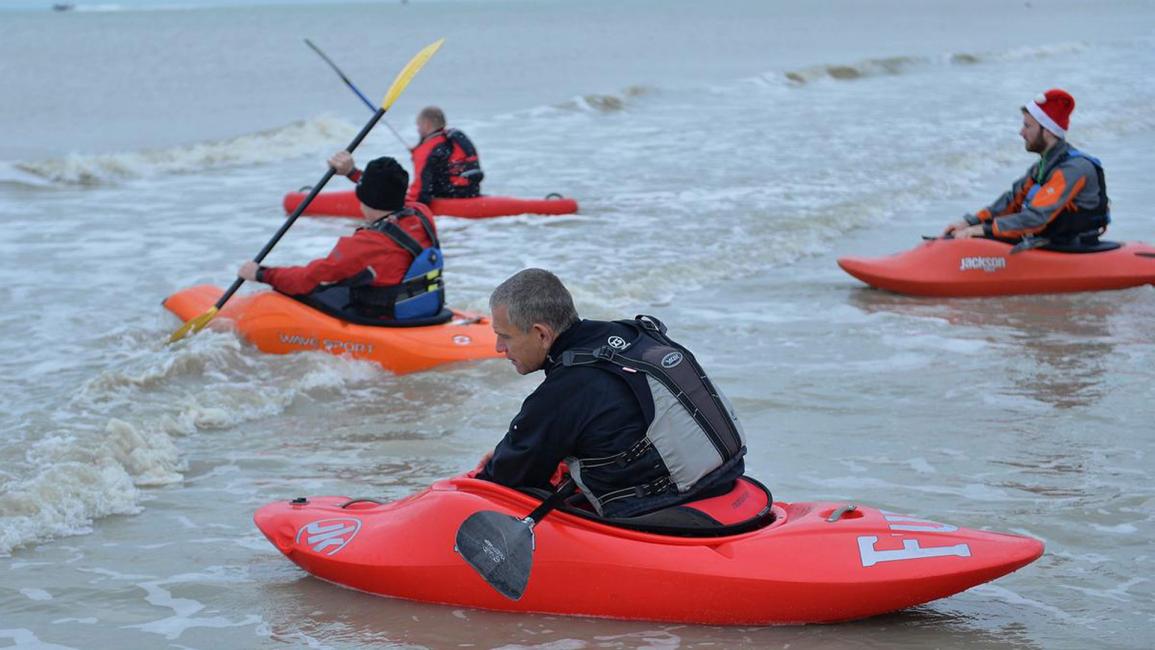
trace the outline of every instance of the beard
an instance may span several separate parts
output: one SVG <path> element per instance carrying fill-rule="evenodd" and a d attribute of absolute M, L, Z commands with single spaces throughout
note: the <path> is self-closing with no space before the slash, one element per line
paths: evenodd
<path fill-rule="evenodd" d="M 1026 150 L 1029 152 L 1042 154 L 1046 149 L 1046 142 L 1041 128 L 1034 137 L 1030 139 L 1025 139 L 1024 145 Z"/>

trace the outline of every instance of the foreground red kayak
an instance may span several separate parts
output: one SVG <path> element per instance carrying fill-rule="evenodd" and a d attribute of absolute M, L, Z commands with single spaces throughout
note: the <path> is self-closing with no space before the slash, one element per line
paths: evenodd
<path fill-rule="evenodd" d="M 756 625 L 845 621 L 895 611 L 945 597 L 1005 575 L 1039 558 L 1044 549 L 1041 541 L 1021 536 L 960 528 L 928 520 L 839 503 L 768 503 L 768 493 L 753 481 L 740 481 L 734 492 L 693 504 L 704 512 L 761 508 L 758 528 L 719 537 L 673 536 L 614 527 L 571 508 L 550 514 L 534 527 L 536 556 L 524 595 L 517 601 L 500 594 L 455 551 L 455 536 L 466 519 L 482 510 L 523 517 L 541 503 L 536 498 L 489 482 L 461 477 L 438 482 L 421 492 L 390 504 L 333 496 L 272 503 L 255 512 L 254 522 L 275 547 L 311 575 L 361 591 L 419 601 L 498 610 L 706 624 Z"/>
<path fill-rule="evenodd" d="M 1099 252 L 1064 252 L 1036 249 L 1011 254 L 1011 244 L 987 239 L 939 239 L 926 242 L 912 250 L 881 258 L 840 257 L 838 264 L 846 272 L 873 287 L 898 293 L 918 296 L 963 297 L 1115 290 L 1155 283 L 1155 247 L 1142 243 L 1103 243 Z"/>
<path fill-rule="evenodd" d="M 497 357 L 495 349 L 496 338 L 487 317 L 455 311 L 444 322 L 421 326 L 387 327 L 357 324 L 343 321 L 277 292 L 266 291 L 252 294 L 234 296 L 222 309 L 217 319 L 232 320 L 240 335 L 264 352 L 279 354 L 318 350 L 342 356 L 375 361 L 386 369 L 398 374 L 425 370 L 445 363 Z M 201 285 L 177 292 L 164 300 L 163 305 L 184 322 L 210 309 L 223 293 L 220 287 Z"/>
<path fill-rule="evenodd" d="M 553 215 L 577 213 L 578 205 L 574 199 L 560 197 L 554 198 L 530 199 L 496 196 L 482 196 L 477 198 L 455 199 L 434 199 L 429 207 L 435 215 L 477 219 L 526 214 Z M 321 192 L 302 214 L 309 216 L 348 217 L 361 218 L 360 206 L 354 191 Z M 306 196 L 306 192 L 290 192 L 283 198 L 283 206 L 286 213 L 292 213 Z"/>

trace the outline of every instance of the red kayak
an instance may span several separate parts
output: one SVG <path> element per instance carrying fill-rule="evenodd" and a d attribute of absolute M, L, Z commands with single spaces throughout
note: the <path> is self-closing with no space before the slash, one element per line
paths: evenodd
<path fill-rule="evenodd" d="M 873 287 L 907 295 L 943 297 L 967 297 L 1111 290 L 1123 289 L 1155 283 L 1155 247 L 1144 243 L 1125 243 L 1101 242 L 1093 252 L 1061 252 L 1056 250 L 1034 249 L 1011 254 L 1012 244 L 988 239 L 972 238 L 968 239 L 939 239 L 926 242 L 912 250 L 881 258 L 840 257 L 838 264 L 846 272 Z"/>
<path fill-rule="evenodd" d="M 327 581 L 369 593 L 418 601 L 497 610 L 722 625 L 756 625 L 845 621 L 895 611 L 942 598 L 1008 574 L 1039 558 L 1044 548 L 1040 541 L 1022 536 L 961 528 L 927 519 L 841 503 L 769 503 L 769 493 L 754 481 L 741 480 L 733 492 L 689 505 L 726 524 L 729 511 L 759 512 L 747 520 L 757 525 L 718 537 L 686 537 L 624 528 L 570 506 L 546 516 L 533 527 L 532 553 L 536 553 L 523 595 L 506 597 L 470 566 L 459 551 L 464 523 L 479 515 L 523 517 L 541 503 L 537 498 L 485 481 L 460 477 L 441 481 L 415 495 L 390 503 L 334 497 L 303 498 L 266 505 L 256 512 L 254 522 L 274 546 L 305 571 Z M 505 561 L 499 540 L 482 548 L 494 561 Z"/>
<path fill-rule="evenodd" d="M 557 198 L 529 199 L 495 196 L 484 196 L 460 199 L 434 199 L 429 207 L 435 215 L 477 219 L 526 214 L 549 215 L 571 214 L 577 212 L 579 204 L 573 199 L 552 195 Z M 310 216 L 331 217 L 361 217 L 360 205 L 354 193 L 350 191 L 321 192 L 302 214 Z M 283 198 L 283 206 L 286 213 L 293 213 L 306 196 L 307 192 L 290 192 Z"/>

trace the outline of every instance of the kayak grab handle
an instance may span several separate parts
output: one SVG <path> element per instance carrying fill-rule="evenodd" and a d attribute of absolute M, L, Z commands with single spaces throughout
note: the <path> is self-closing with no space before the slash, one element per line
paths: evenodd
<path fill-rule="evenodd" d="M 833 511 L 826 520 L 829 523 L 833 523 L 838 521 L 849 512 L 853 512 L 857 510 L 857 505 L 853 504 L 848 504 Z"/>
<path fill-rule="evenodd" d="M 386 503 L 386 502 L 374 498 L 365 497 L 361 498 L 354 498 L 339 505 L 338 508 L 345 509 L 354 504 L 366 502 L 373 503 L 379 505 Z"/>

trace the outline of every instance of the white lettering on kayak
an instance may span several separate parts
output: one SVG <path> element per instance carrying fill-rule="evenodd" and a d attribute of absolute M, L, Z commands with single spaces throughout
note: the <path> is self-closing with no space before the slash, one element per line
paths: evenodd
<path fill-rule="evenodd" d="M 320 553 L 333 546 L 337 546 L 324 554 L 331 556 L 335 554 L 346 546 L 355 537 L 361 526 L 360 520 L 351 518 L 342 518 L 338 519 L 325 519 L 312 522 L 300 528 L 297 533 L 295 541 L 300 544 L 303 536 L 313 552 Z"/>
<path fill-rule="evenodd" d="M 333 339 L 317 339 L 316 337 L 278 333 L 279 340 L 283 345 L 314 349 L 320 348 L 335 354 L 351 353 L 357 355 L 371 354 L 375 348 L 372 344 L 359 342 Z"/>
<path fill-rule="evenodd" d="M 1006 268 L 1007 262 L 1006 257 L 962 257 L 960 263 L 960 271 L 981 270 L 987 272 L 994 272 Z"/>
<path fill-rule="evenodd" d="M 903 548 L 890 550 L 877 550 L 874 545 L 878 540 L 878 536 L 861 536 L 857 538 L 862 567 L 870 567 L 879 563 L 895 561 L 948 556 L 971 557 L 969 545 L 962 543 L 949 546 L 925 548 L 921 546 L 918 539 L 903 539 Z"/>
<path fill-rule="evenodd" d="M 284 333 L 278 333 L 279 338 L 281 343 L 287 345 L 292 345 L 301 347 L 316 348 L 317 346 L 317 339 L 314 337 L 309 337 L 298 335 L 288 335 Z"/>
<path fill-rule="evenodd" d="M 374 345 L 365 343 L 350 341 L 323 339 L 322 344 L 326 351 L 338 353 L 367 354 L 372 353 Z"/>

